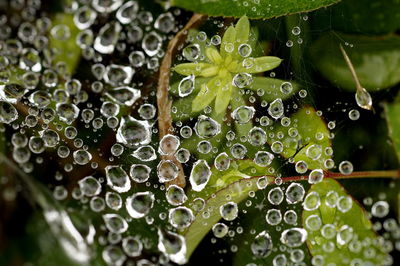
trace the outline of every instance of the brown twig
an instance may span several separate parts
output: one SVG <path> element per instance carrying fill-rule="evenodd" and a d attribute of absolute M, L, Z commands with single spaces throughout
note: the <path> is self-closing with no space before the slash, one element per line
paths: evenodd
<path fill-rule="evenodd" d="M 158 121 L 159 135 L 160 139 L 168 134 L 173 133 L 172 119 L 171 112 L 172 101 L 169 97 L 169 91 L 170 72 L 172 61 L 181 44 L 185 41 L 189 29 L 194 27 L 201 23 L 205 16 L 200 14 L 194 14 L 184 27 L 177 33 L 173 39 L 169 42 L 166 53 L 162 61 L 159 71 L 159 76 L 157 90 Z M 167 184 L 175 184 L 181 187 L 185 186 L 186 182 L 182 166 L 173 155 L 166 155 L 161 157 L 164 159 L 173 161 L 178 166 L 179 170 L 177 178 Z"/>

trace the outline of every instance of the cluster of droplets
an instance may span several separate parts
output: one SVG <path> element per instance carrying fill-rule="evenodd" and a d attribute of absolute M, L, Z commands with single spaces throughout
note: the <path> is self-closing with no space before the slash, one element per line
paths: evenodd
<path fill-rule="evenodd" d="M 12 157 L 27 174 L 34 170 L 34 163 L 43 164 L 45 152 L 55 150 L 58 157 L 67 161 L 64 166 L 65 173 L 88 166 L 91 172 L 80 178 L 71 196 L 101 216 L 108 234 L 99 236 L 98 241 L 103 246 L 102 257 L 108 265 L 123 265 L 128 258 L 139 258 L 146 249 L 154 248 L 148 239 L 135 232 L 135 221 L 142 219 L 151 226 L 157 218 L 168 221 L 168 227 L 157 229 L 157 248 L 162 254 L 158 259 L 160 264 L 170 261 L 180 264 L 186 263 L 186 241 L 179 233 L 189 228 L 198 214 L 206 221 L 215 213 L 223 218 L 211 226 L 214 238 L 234 237 L 235 231 L 231 228 L 243 210 L 229 197 L 215 210 L 205 209 L 205 198 L 189 198 L 185 189 L 172 183 L 178 179 L 183 165 L 192 191 L 201 192 L 207 187 L 212 175 L 213 167 L 219 172 L 229 171 L 236 160 L 249 159 L 272 175 L 278 173 L 273 165 L 287 149 L 303 150 L 307 160 L 288 159 L 294 170 L 311 184 L 317 184 L 324 180 L 325 170 L 334 168 L 332 148 L 316 144 L 300 143 L 299 122 L 288 117 L 289 111 L 298 109 L 297 104 L 289 105 L 280 96 L 270 102 L 257 99 L 265 92 L 261 89 L 255 93 L 246 89 L 253 81 L 252 76 L 245 73 L 235 75 L 232 81 L 240 95 L 246 95 L 249 104 L 244 103 L 228 107 L 228 115 L 218 121 L 212 117 L 213 109 L 209 106 L 188 122 L 175 120 L 175 132 L 164 136 L 154 146 L 156 114 L 156 107 L 148 102 L 134 76 L 142 67 L 156 71 L 164 54 L 163 47 L 168 35 L 178 30 L 175 20 L 178 11 L 163 13 L 156 17 L 139 6 L 138 1 L 104 0 L 72 2 L 68 9 L 79 32 L 74 40 L 81 49 L 83 58 L 89 62 L 94 81 L 81 81 L 70 76 L 64 62 L 53 61 L 56 52 L 49 48 L 49 36 L 59 41 L 69 41 L 73 29 L 64 24 L 52 25 L 50 18 L 42 17 L 34 22 L 33 11 L 39 9 L 34 0 L 22 17 L 24 22 L 14 29 L 6 26 L 0 30 L 0 121 L 14 130 L 11 137 Z M 349 244 L 355 241 L 354 229 L 345 225 L 323 224 L 319 215 L 310 215 L 305 222 L 306 229 L 301 227 L 298 210 L 315 211 L 323 205 L 346 214 L 354 204 L 351 197 L 339 196 L 333 190 L 324 196 L 314 192 L 308 194 L 300 181 L 282 185 L 278 174 L 274 186 L 269 187 L 268 177 L 261 177 L 256 181 L 259 190 L 269 189 L 264 195 L 269 207 L 261 206 L 265 219 L 265 231 L 253 232 L 254 238 L 249 247 L 255 258 L 266 258 L 279 249 L 281 253 L 272 257 L 273 265 L 301 264 L 306 256 L 302 248 L 307 238 L 307 230 L 321 232 L 322 237 L 329 240 L 323 248 L 328 252 L 335 245 Z M 106 164 L 100 167 L 93 158 L 98 151 L 92 150 L 77 126 L 80 122 L 100 139 L 105 128 L 113 133 L 114 140 L 108 151 L 111 155 Z M 389 204 L 384 200 L 373 202 L 366 200 L 365 205 L 371 205 L 371 216 L 382 219 L 389 214 Z M 178 86 L 178 97 L 187 97 L 195 90 L 196 78 L 192 75 L 182 79 Z M 400 228 L 395 220 L 389 219 L 375 224 L 376 230 L 384 229 L 394 238 L 399 238 Z M 198 44 L 191 44 L 182 49 L 182 57 L 193 62 L 203 56 Z M 69 192 L 62 184 L 53 188 L 53 196 L 59 200 L 67 199 Z M 238 45 L 240 56 L 250 59 L 243 61 L 251 67 L 251 47 L 246 44 Z M 239 127 L 247 125 L 252 121 L 258 123 L 247 129 L 245 134 L 224 130 L 224 126 Z M 341 174 L 348 175 L 354 171 L 350 161 L 343 161 L 337 166 Z M 291 82 L 283 82 L 279 88 L 281 95 L 291 94 L 294 89 Z M 112 62 L 111 55 L 128 53 L 127 62 Z M 152 211 L 156 205 L 164 205 L 168 211 L 155 215 Z M 221 36 L 211 36 L 209 45 L 217 46 L 221 44 Z M 197 141 L 194 153 L 183 142 L 188 139 Z M 214 141 L 218 137 L 229 149 L 218 150 Z M 315 141 L 334 138 L 317 131 Z M 319 162 L 323 167 L 311 170 L 306 161 Z M 119 163 L 117 159 L 126 154 L 134 163 Z M 348 118 L 356 121 L 360 115 L 357 110 L 351 110 Z M 208 42 L 204 32 L 199 32 L 195 38 L 201 42 Z M 312 265 L 323 265 L 323 257 L 313 257 Z M 165 197 L 161 197 L 145 187 L 152 187 L 161 191 Z M 147 259 L 137 259 L 137 265 L 151 264 Z M 307 91 L 299 90 L 298 98 L 307 98 Z M 299 37 L 300 27 L 293 27 L 292 34 Z M 137 110 L 137 114 L 127 114 L 128 107 Z M 62 181 L 64 175 L 57 171 L 56 180 Z M 257 149 L 252 159 L 248 147 Z M 8 18 L 1 17 L 0 22 L 5 26 Z M 213 161 L 201 157 L 212 154 Z M 332 129 L 336 126 L 330 121 L 327 128 Z M 351 247 L 357 249 L 361 243 L 354 243 Z M 277 233 L 280 237 L 273 240 L 271 235 Z M 102 177 L 94 170 L 105 171 Z M 245 206 L 250 207 L 252 203 L 248 199 Z M 254 197 L 254 191 L 249 191 L 249 197 Z M 100 97 L 101 105 L 95 102 Z M 261 108 L 255 108 L 259 101 Z"/>

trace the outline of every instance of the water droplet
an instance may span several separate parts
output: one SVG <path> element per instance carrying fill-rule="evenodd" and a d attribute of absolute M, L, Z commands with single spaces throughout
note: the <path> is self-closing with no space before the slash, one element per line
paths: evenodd
<path fill-rule="evenodd" d="M 169 212 L 168 219 L 170 224 L 174 227 L 178 229 L 184 229 L 188 227 L 192 222 L 194 219 L 193 213 L 189 208 L 185 207 L 175 207 L 177 208 L 170 209 Z"/>
<path fill-rule="evenodd" d="M 352 173 L 354 168 L 353 167 L 352 163 L 349 161 L 342 161 L 339 165 L 339 169 L 340 173 L 342 173 L 344 175 L 348 175 Z"/>
<path fill-rule="evenodd" d="M 86 196 L 91 197 L 100 194 L 101 190 L 101 184 L 92 176 L 88 176 L 78 181 L 79 187 L 83 194 Z"/>
<path fill-rule="evenodd" d="M 279 205 L 283 200 L 284 198 L 284 194 L 281 188 L 280 187 L 276 187 L 272 189 L 271 189 L 268 194 L 268 200 L 271 204 L 275 205 Z"/>
<path fill-rule="evenodd" d="M 143 249 L 143 245 L 141 241 L 131 236 L 127 236 L 129 237 L 124 238 L 122 242 L 122 247 L 125 253 L 126 254 L 130 257 L 136 257 L 141 255 Z"/>
<path fill-rule="evenodd" d="M 105 54 L 109 54 L 113 53 L 120 34 L 120 32 L 122 28 L 120 24 L 115 22 L 112 22 L 105 24 L 100 30 L 94 42 L 94 49 L 100 53 Z M 93 6 L 95 6 L 94 3 Z"/>
<path fill-rule="evenodd" d="M 179 138 L 173 135 L 169 134 L 167 134 L 161 139 L 159 144 L 159 148 L 158 152 L 162 155 L 170 155 L 174 154 L 177 150 L 180 144 L 180 142 Z"/>
<path fill-rule="evenodd" d="M 195 85 L 195 77 L 193 74 L 182 79 L 179 83 L 178 88 L 179 96 L 181 97 L 185 97 L 189 95 L 193 92 Z"/>
<path fill-rule="evenodd" d="M 222 218 L 227 221 L 232 221 L 237 218 L 238 214 L 238 207 L 236 203 L 234 202 L 229 202 L 221 206 L 220 207 L 219 211 Z"/>
<path fill-rule="evenodd" d="M 163 253 L 172 261 L 178 264 L 182 264 L 186 263 L 186 245 L 185 238 L 182 236 L 172 232 L 166 231 L 159 229 L 158 232 L 159 239 L 158 242 L 158 249 Z"/>
<path fill-rule="evenodd" d="M 146 54 L 151 57 L 156 55 L 161 49 L 162 43 L 162 39 L 160 35 L 153 31 L 151 31 L 145 35 L 142 41 L 142 47 Z"/>
<path fill-rule="evenodd" d="M 221 153 L 215 158 L 214 163 L 215 168 L 220 171 L 224 171 L 228 169 L 230 166 L 230 159 L 227 153 L 223 152 L 224 153 Z"/>
<path fill-rule="evenodd" d="M 377 202 L 373 204 L 371 209 L 371 213 L 374 217 L 383 218 L 388 215 L 389 211 L 389 204 L 385 201 L 377 201 Z"/>
<path fill-rule="evenodd" d="M 302 201 L 304 197 L 305 193 L 305 189 L 304 188 L 301 184 L 297 183 L 291 183 L 286 190 L 285 194 L 286 196 L 286 201 L 290 204 L 295 204 Z"/>
<path fill-rule="evenodd" d="M 252 254 L 258 258 L 264 258 L 271 254 L 273 248 L 273 244 L 271 236 L 265 230 L 257 235 L 251 245 L 251 248 Z"/>
<path fill-rule="evenodd" d="M 125 171 L 121 166 L 108 166 L 105 168 L 107 183 L 107 185 L 117 192 L 121 193 L 129 191 L 131 187 L 131 183 L 128 175 Z"/>
<path fill-rule="evenodd" d="M 280 87 L 280 91 L 284 94 L 290 94 L 292 92 L 293 88 L 292 84 L 289 82 L 283 82 Z"/>
<path fill-rule="evenodd" d="M 132 164 L 130 168 L 130 175 L 133 181 L 137 182 L 138 183 L 143 183 L 147 181 L 150 177 L 151 168 L 145 165 L 139 164 Z"/>
<path fill-rule="evenodd" d="M 270 165 L 272 162 L 274 158 L 274 156 L 272 153 L 264 151 L 258 151 L 255 155 L 254 162 L 258 165 L 262 167 L 266 167 Z"/>
<path fill-rule="evenodd" d="M 267 135 L 265 131 L 262 129 L 258 127 L 254 127 L 249 131 L 248 136 L 248 142 L 254 146 L 261 146 L 265 144 L 267 139 Z"/>
<path fill-rule="evenodd" d="M 239 124 L 244 124 L 249 122 L 253 117 L 255 113 L 255 109 L 253 107 L 247 106 L 241 106 L 237 108 L 231 113 L 231 117 Z"/>
<path fill-rule="evenodd" d="M 314 192 L 309 193 L 306 197 L 303 203 L 303 206 L 304 210 L 308 211 L 312 211 L 318 209 L 321 203 L 319 194 L 317 192 L 313 191 Z"/>
<path fill-rule="evenodd" d="M 103 217 L 106 226 L 109 231 L 111 232 L 120 234 L 126 232 L 128 228 L 128 225 L 126 221 L 120 215 L 116 214 L 104 214 Z"/>
<path fill-rule="evenodd" d="M 183 189 L 180 187 L 176 185 L 170 185 L 167 190 L 166 193 L 166 198 L 169 204 L 176 206 L 183 204 L 187 199 L 187 197 Z"/>
<path fill-rule="evenodd" d="M 311 171 L 308 177 L 308 181 L 310 184 L 314 184 L 318 183 L 322 181 L 324 177 L 324 174 L 322 170 L 320 169 L 316 169 Z"/>
<path fill-rule="evenodd" d="M 193 190 L 196 191 L 201 191 L 207 184 L 210 178 L 211 174 L 211 170 L 206 161 L 204 160 L 199 160 L 194 163 L 191 171 L 189 180 Z"/>
<path fill-rule="evenodd" d="M 279 224 L 282 220 L 282 215 L 280 211 L 281 210 L 275 209 L 269 209 L 267 212 L 266 216 L 266 220 L 268 224 L 274 226 Z"/>
<path fill-rule="evenodd" d="M 126 116 L 121 119 L 120 125 L 118 129 L 116 138 L 118 142 L 122 143 L 130 147 L 133 146 L 149 144 L 151 140 L 151 126 L 147 121 L 143 121 L 137 120 L 130 116 Z"/>
<path fill-rule="evenodd" d="M 136 17 L 139 7 L 137 2 L 133 1 L 128 1 L 119 8 L 116 14 L 116 18 L 118 19 L 120 23 L 124 24 L 128 24 L 132 22 Z"/>
<path fill-rule="evenodd" d="M 212 228 L 213 233 L 215 237 L 219 238 L 223 238 L 228 232 L 229 229 L 228 226 L 223 223 L 216 223 Z"/>
<path fill-rule="evenodd" d="M 204 138 L 211 138 L 219 134 L 221 130 L 221 127 L 219 123 L 213 119 L 203 115 L 200 115 L 194 127 L 196 133 L 199 137 Z"/>
<path fill-rule="evenodd" d="M 105 201 L 108 207 L 114 210 L 119 210 L 122 206 L 122 201 L 121 197 L 118 193 L 112 192 L 107 192 L 105 196 Z"/>
<path fill-rule="evenodd" d="M 18 112 L 14 106 L 8 102 L 0 101 L 0 122 L 2 123 L 9 124 L 16 120 L 18 117 Z"/>
<path fill-rule="evenodd" d="M 272 118 L 277 119 L 278 119 L 283 116 L 284 112 L 284 108 L 282 100 L 279 98 L 278 98 L 271 103 L 268 108 L 268 113 Z"/>
<path fill-rule="evenodd" d="M 200 46 L 197 44 L 190 44 L 183 49 L 182 54 L 185 58 L 186 60 L 190 61 L 194 61 L 198 59 L 200 55 Z"/>
<path fill-rule="evenodd" d="M 155 199 L 154 194 L 150 192 L 146 191 L 147 192 L 138 192 L 134 194 L 126 199 L 126 209 L 128 213 L 131 217 L 136 219 L 141 218 L 147 215 L 153 207 Z"/>
<path fill-rule="evenodd" d="M 283 231 L 280 238 L 280 241 L 284 244 L 291 248 L 300 246 L 306 241 L 307 237 L 307 232 L 305 229 L 301 228 L 291 228 Z"/>
<path fill-rule="evenodd" d="M 359 88 L 356 93 L 355 96 L 356 101 L 358 106 L 362 108 L 367 110 L 371 110 L 372 108 L 372 100 L 371 96 L 368 91 L 364 88 Z"/>
<path fill-rule="evenodd" d="M 157 168 L 157 173 L 159 180 L 159 182 L 163 183 L 172 181 L 173 180 L 177 177 L 179 173 L 179 169 L 175 163 L 173 161 L 169 160 L 161 160 Z"/>

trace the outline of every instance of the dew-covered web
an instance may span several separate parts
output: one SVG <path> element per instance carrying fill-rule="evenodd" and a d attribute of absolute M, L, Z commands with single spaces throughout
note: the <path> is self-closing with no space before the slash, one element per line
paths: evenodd
<path fill-rule="evenodd" d="M 340 18 L 351 23 L 351 19 L 330 9 L 265 20 L 203 17 L 153 1 L 93 0 L 66 1 L 38 0 L 0 2 L 0 94 L 1 164 L 1 188 L 6 208 L 4 221 L 11 224 L 24 219 L 27 230 L 26 236 L 34 240 L 30 251 L 38 256 L 28 255 L 12 248 L 20 241 L 0 223 L 0 230 L 12 244 L 4 248 L 4 254 L 17 254 L 19 261 L 41 265 L 173 265 L 177 264 L 268 265 L 393 265 L 399 249 L 399 228 L 395 208 L 399 184 L 391 179 L 375 179 L 380 175 L 392 178 L 398 165 L 384 115 L 384 102 L 392 102 L 397 89 L 369 88 L 368 75 L 359 63 L 371 40 L 354 35 L 369 35 L 356 26 L 349 32 L 333 23 Z M 352 63 L 356 68 L 362 89 L 351 75 Z M 38 208 L 28 207 L 27 201 Z"/>

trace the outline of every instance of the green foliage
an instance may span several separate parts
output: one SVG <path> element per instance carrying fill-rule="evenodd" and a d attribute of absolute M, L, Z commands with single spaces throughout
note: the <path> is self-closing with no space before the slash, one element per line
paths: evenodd
<path fill-rule="evenodd" d="M 341 186 L 338 182 L 332 179 L 324 179 L 323 181 L 312 186 L 308 193 L 318 193 L 320 201 L 320 206 L 313 210 L 303 210 L 303 225 L 308 233 L 307 244 L 312 255 L 314 256 L 322 256 L 324 264 L 334 263 L 337 265 L 347 264 L 354 259 L 359 259 L 365 263 L 369 262 L 375 265 L 381 264 L 387 254 L 381 250 L 379 246 L 376 246 L 377 240 L 377 236 L 372 228 L 372 224 L 369 220 L 366 213 L 356 200 L 351 198 Z M 350 208 L 342 203 L 349 199 L 353 200 Z M 322 229 L 325 225 L 325 228 L 331 227 L 332 231 Z M 367 256 L 368 252 L 372 252 L 373 256 Z M 331 252 L 326 251 L 329 245 Z M 303 204 L 307 204 L 307 197 Z M 319 227 L 317 221 L 321 221 Z"/>
<path fill-rule="evenodd" d="M 305 107 L 290 117 L 291 122 L 291 126 L 287 127 L 277 123 L 275 123 L 273 130 L 275 134 L 274 138 L 269 138 L 268 143 L 271 144 L 276 141 L 281 141 L 284 147 L 282 154 L 285 158 L 293 157 L 295 162 L 302 161 L 306 162 L 309 169 L 326 169 L 324 162 L 332 156 L 326 154 L 326 149 L 331 147 L 330 133 L 323 119 L 316 112 L 312 107 Z M 283 133 L 284 138 L 280 139 L 278 135 Z M 295 127 L 293 131 L 293 125 L 298 125 Z"/>
<path fill-rule="evenodd" d="M 76 37 L 80 31 L 75 25 L 73 21 L 73 16 L 68 14 L 63 14 L 59 13 L 54 16 L 52 23 L 54 27 L 61 26 L 68 27 L 69 36 L 59 36 L 62 38 L 55 37 L 50 33 L 49 40 L 49 45 L 50 49 L 55 49 L 55 53 L 54 62 L 65 62 L 68 73 L 72 74 L 74 71 L 79 61 L 81 53 L 80 47 L 76 44 Z"/>
<path fill-rule="evenodd" d="M 393 143 L 394 149 L 396 152 L 398 160 L 400 161 L 400 103 L 400 99 L 398 95 L 394 102 L 390 103 L 386 103 L 384 104 L 385 116 L 387 122 L 388 130 L 389 135 Z"/>
<path fill-rule="evenodd" d="M 265 174 L 265 168 L 261 168 L 250 161 L 244 160 L 232 162 L 230 168 L 224 172 L 220 172 L 214 168 L 212 170 L 212 176 L 206 188 L 200 192 L 189 191 L 188 196 L 191 200 L 200 197 L 205 200 L 205 205 L 203 209 L 195 214 L 195 219 L 193 222 L 183 234 L 185 236 L 187 248 L 187 257 L 189 258 L 192 253 L 199 243 L 212 227 L 221 217 L 219 210 L 220 206 L 228 202 L 233 202 L 238 203 L 247 198 L 250 191 L 255 191 L 258 189 L 257 182 L 260 177 L 251 177 L 253 176 Z M 273 179 L 273 177 L 266 177 L 266 180 L 269 184 Z"/>
<path fill-rule="evenodd" d="M 366 0 L 344 0 L 328 9 L 321 9 L 316 12 L 314 23 L 316 28 L 323 29 L 329 28 L 349 33 L 372 34 L 384 34 L 394 32 L 400 28 L 400 2 L 396 0 L 364 1 Z"/>
<path fill-rule="evenodd" d="M 374 91 L 391 87 L 400 82 L 400 69 L 399 65 L 400 59 L 400 37 L 392 35 L 381 37 L 373 37 L 338 34 L 332 32 L 322 35 L 310 48 L 310 55 L 319 72 L 328 80 L 333 84 L 345 89 L 355 91 L 356 87 L 350 71 L 339 49 L 339 44 L 345 42 L 353 46 L 346 46 L 345 48 L 353 64 L 361 85 L 370 91 Z"/>
<path fill-rule="evenodd" d="M 288 0 L 284 1 L 278 0 L 261 0 L 255 1 L 239 0 L 234 2 L 230 0 L 222 0 L 218 1 L 212 0 L 191 1 L 183 0 L 171 0 L 172 5 L 190 10 L 199 13 L 203 13 L 211 16 L 240 17 L 246 14 L 249 18 L 258 19 L 267 19 L 281 16 L 294 13 L 310 11 L 339 2 L 339 0 L 317 0 L 313 1 L 303 0 Z"/>

